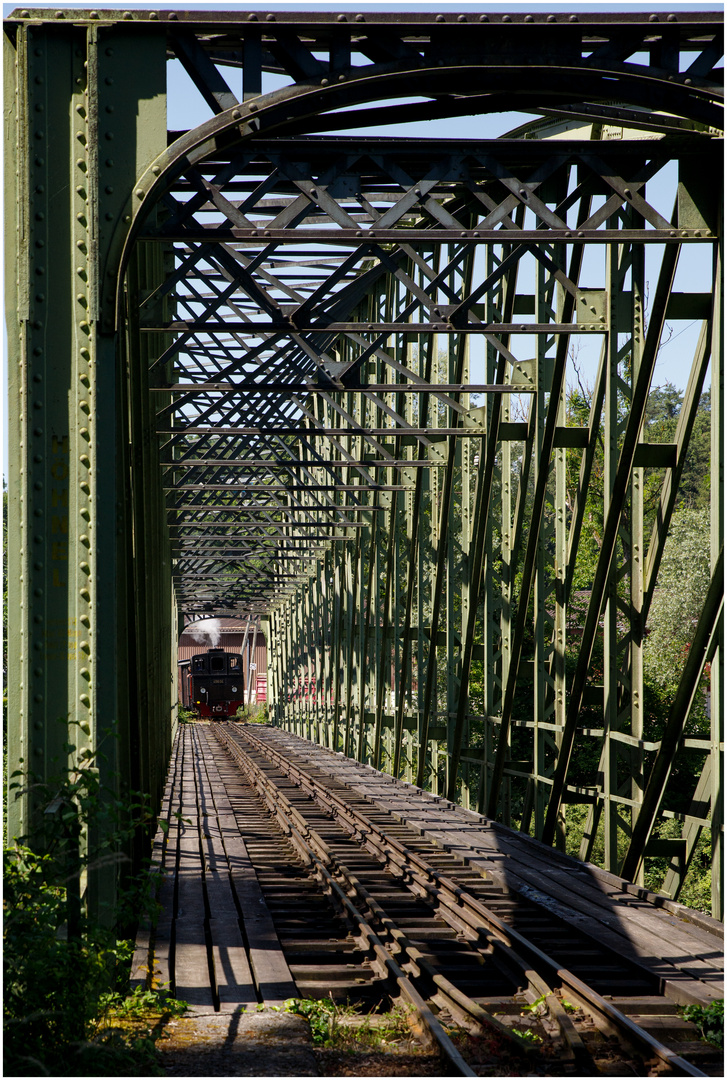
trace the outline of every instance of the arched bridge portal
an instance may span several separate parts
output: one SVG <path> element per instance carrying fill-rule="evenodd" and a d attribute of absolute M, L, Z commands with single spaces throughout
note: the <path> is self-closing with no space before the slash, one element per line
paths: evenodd
<path fill-rule="evenodd" d="M 7 268 L 10 393 L 10 762 L 44 779 L 69 760 L 90 762 L 110 784 L 159 795 L 175 720 L 175 640 L 183 623 L 205 616 L 261 617 L 267 625 L 272 721 L 560 844 L 575 804 L 582 855 L 637 880 L 651 854 L 668 859 L 663 890 L 676 896 L 704 826 L 712 830 L 715 914 L 721 914 L 722 635 L 721 18 L 713 12 L 391 14 L 64 10 L 17 10 L 5 24 Z M 648 628 L 665 589 L 659 575 L 698 427 L 710 448 L 704 587 L 660 719 L 649 708 Z M 166 131 L 166 62 L 179 61 L 209 110 L 201 127 Z M 648 424 L 666 346 L 674 339 L 681 382 L 667 438 Z M 32 831 L 46 804 L 33 785 L 11 803 L 11 836 Z M 691 787 L 675 798 L 666 781 L 684 759 Z M 93 889 L 111 895 L 113 874 L 100 870 Z M 701 422 L 710 390 L 711 436 Z"/>

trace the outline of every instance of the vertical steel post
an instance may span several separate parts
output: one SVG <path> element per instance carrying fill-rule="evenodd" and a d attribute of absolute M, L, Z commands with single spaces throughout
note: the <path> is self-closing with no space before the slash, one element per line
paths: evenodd
<path fill-rule="evenodd" d="M 6 308 L 8 329 L 10 402 L 13 428 L 10 444 L 10 602 L 16 618 L 9 656 L 10 767 L 28 771 L 43 782 L 79 763 L 98 768 L 102 783 L 117 790 L 138 779 L 127 721 L 132 658 L 119 636 L 129 612 L 131 583 L 123 567 L 126 509 L 119 452 L 125 420 L 121 390 L 125 375 L 115 326 L 114 289 L 105 287 L 116 276 L 117 238 L 129 217 L 136 178 L 166 146 L 165 35 L 152 31 L 140 40 L 120 25 L 84 26 L 50 22 L 10 26 L 5 37 L 6 139 L 6 194 L 14 219 L 7 230 Z M 169 658 L 171 595 L 166 593 L 168 612 L 154 627 L 160 667 L 155 676 L 166 713 L 152 722 L 170 730 Z M 44 797 L 35 785 L 20 798 L 9 798 L 8 836 L 31 834 Z M 113 906 L 114 873 L 98 874 L 89 883 L 88 902 L 102 914 Z M 155 740 L 145 764 L 153 795 L 165 766 Z"/>
<path fill-rule="evenodd" d="M 712 411 L 711 447 L 711 564 L 713 573 L 723 551 L 724 541 L 724 460 L 725 438 L 724 407 L 723 277 L 723 243 L 722 236 L 723 212 L 719 212 L 720 242 L 715 245 L 713 302 L 711 407 Z M 715 918 L 724 919 L 724 688 L 724 614 L 717 629 L 717 645 L 710 667 L 710 755 L 711 763 L 710 796 L 712 820 L 712 913 Z"/>

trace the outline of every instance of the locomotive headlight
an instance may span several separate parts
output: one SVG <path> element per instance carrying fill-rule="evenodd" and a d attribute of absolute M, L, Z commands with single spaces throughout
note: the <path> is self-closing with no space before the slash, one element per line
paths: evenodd
<path fill-rule="evenodd" d="M 234 685 L 231 689 L 233 693 L 236 692 L 237 692 L 238 688 L 235 686 Z"/>
<path fill-rule="evenodd" d="M 200 693 L 202 694 L 206 694 L 206 688 L 202 687 L 200 689 Z"/>

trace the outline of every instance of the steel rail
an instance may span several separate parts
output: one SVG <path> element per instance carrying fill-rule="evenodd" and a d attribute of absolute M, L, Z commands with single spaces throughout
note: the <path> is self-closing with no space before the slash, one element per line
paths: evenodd
<path fill-rule="evenodd" d="M 646 1051 L 655 1054 L 677 1074 L 699 1076 L 706 1075 L 652 1036 L 571 972 L 503 921 L 474 896 L 383 831 L 265 742 L 246 731 L 245 736 L 258 750 L 292 779 L 308 789 L 311 795 L 351 826 L 360 831 L 367 847 L 419 880 L 420 886 L 429 897 L 451 908 L 460 920 L 477 932 L 492 932 L 503 940 L 509 948 L 521 950 L 533 962 L 548 969 L 549 976 L 568 988 L 569 993 L 577 997 L 587 1009 L 598 1013 L 603 1020 L 617 1028 L 622 1036 Z"/>
<path fill-rule="evenodd" d="M 396 949 L 405 952 L 414 968 L 425 974 L 437 988 L 437 995 L 442 996 L 448 1009 L 461 1022 L 475 1021 L 478 1025 L 493 1028 L 497 1033 L 506 1038 L 522 1052 L 522 1047 L 510 1029 L 468 996 L 437 970 L 423 955 L 415 943 L 411 942 L 352 872 L 339 863 L 339 870 L 344 873 L 374 916 L 385 928 Z M 590 1058 L 584 1043 L 553 990 L 525 960 L 493 935 L 487 942 L 487 951 L 497 955 L 503 967 L 516 971 L 519 977 L 524 977 L 537 1000 L 542 997 L 552 1019 L 557 1021 L 572 1057 L 584 1065 Z M 466 933 L 472 929 L 468 925 L 446 916 L 450 913 L 437 904 L 437 911 L 449 924 Z M 481 936 L 478 932 L 475 941 Z"/>
<path fill-rule="evenodd" d="M 245 752 L 227 734 L 221 735 L 219 727 L 214 727 L 215 734 L 247 776 L 276 819 L 282 830 L 308 864 L 313 866 L 331 893 L 353 921 L 374 955 L 381 975 L 390 979 L 414 1008 L 443 1058 L 462 1076 L 477 1076 L 476 1072 L 470 1068 L 406 973 L 370 925 L 356 909 L 335 879 L 329 868 L 341 869 L 322 839 L 308 825 L 300 814 Z"/>
<path fill-rule="evenodd" d="M 418 947 L 396 925 L 353 872 L 334 856 L 326 843 L 254 760 L 220 724 L 213 729 L 218 738 L 255 786 L 283 828 L 295 831 L 305 846 L 304 850 L 310 857 L 312 845 L 325 865 L 343 878 L 369 909 L 376 920 L 384 927 L 394 953 L 405 953 L 412 968 L 429 979 L 453 1016 L 466 1024 L 488 1027 L 510 1043 L 521 1054 L 526 1054 L 536 1049 L 523 1044 L 512 1030 L 470 998 L 429 962 Z M 575 1026 L 551 987 L 509 944 L 479 928 L 474 935 L 468 923 L 452 916 L 452 911 L 437 903 L 437 912 L 454 929 L 469 935 L 476 953 L 496 954 L 501 967 L 511 972 L 519 979 L 524 977 L 536 999 L 542 998 L 552 1019 L 557 1022 L 568 1048 L 560 1060 L 572 1060 L 581 1065 L 593 1064 L 588 1051 Z M 410 876 L 408 865 L 403 876 L 404 886 L 415 895 L 419 895 L 406 879 Z M 484 949 L 474 944 L 483 936 L 486 940 Z M 388 862 L 388 851 L 374 853 Z M 352 839 L 366 843 L 355 829 Z M 431 900 L 427 890 L 422 890 L 427 900 Z M 264 750 L 257 751 L 269 760 Z"/>
<path fill-rule="evenodd" d="M 432 982 L 436 988 L 435 997 L 440 997 L 454 1017 L 467 1026 L 487 1027 L 509 1043 L 520 1055 L 529 1056 L 536 1048 L 523 1043 L 510 1028 L 471 999 L 430 963 L 418 947 L 398 928 L 355 874 L 333 854 L 325 841 L 307 821 L 246 751 L 220 727 L 215 726 L 215 733 L 252 782 L 288 836 L 344 898 L 330 871 L 341 877 L 366 905 L 374 917 L 384 928 L 391 945 L 383 947 L 392 964 L 387 967 L 399 966 L 390 954 L 405 953 L 410 968 Z M 525 977 L 535 998 L 543 998 L 552 1018 L 557 1021 L 564 1035 L 568 1049 L 561 1061 L 574 1060 L 582 1064 L 592 1063 L 589 1053 L 561 1003 L 539 974 L 510 948 L 493 936 L 487 943 L 486 951 L 475 947 L 475 953 L 497 953 L 500 964 L 519 978 Z M 357 924 L 367 926 L 370 937 L 382 944 L 369 925 L 348 901 L 345 910 L 355 913 Z M 470 928 L 454 920 L 454 926 L 460 932 Z M 410 993 L 406 991 L 410 1000 L 419 1009 Z M 445 919 L 452 926 L 453 921 Z"/>

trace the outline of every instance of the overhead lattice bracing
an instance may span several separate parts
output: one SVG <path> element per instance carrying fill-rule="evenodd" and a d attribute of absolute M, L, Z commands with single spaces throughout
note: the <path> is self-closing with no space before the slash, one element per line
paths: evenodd
<path fill-rule="evenodd" d="M 102 717 L 122 732 L 117 765 L 139 788 L 158 791 L 170 729 L 172 624 L 225 613 L 266 619 L 274 722 L 562 845 L 571 804 L 581 805 L 582 855 L 637 879 L 650 855 L 668 856 L 664 889 L 677 895 L 703 828 L 713 831 L 715 912 L 721 911 L 720 756 L 722 712 L 721 20 L 714 14 L 380 14 L 67 11 L 61 18 L 19 9 L 6 24 L 7 74 L 17 142 L 8 184 L 18 204 L 18 245 L 11 255 L 11 392 L 14 400 L 12 582 L 18 615 L 10 679 L 18 724 L 11 753 L 45 769 L 68 735 L 55 716 L 70 714 L 91 754 L 102 742 Z M 655 728 L 645 700 L 645 643 L 686 462 L 708 390 L 711 394 L 711 585 L 665 722 Z M 645 426 L 665 342 L 680 333 L 684 390 L 675 435 L 652 443 Z M 162 117 L 165 60 L 180 63 L 209 112 L 204 124 L 167 135 Z M 685 753 L 698 782 L 691 805 L 670 802 L 667 777 Z M 391 125 L 469 116 L 451 138 Z M 705 685 L 705 662 L 710 670 L 711 714 L 696 730 L 684 726 Z M 54 194 L 60 176 L 77 202 L 59 212 Z M 490 118 L 514 108 L 534 115 L 530 124 Z M 69 502 L 65 531 L 55 503 Z M 29 822 L 32 798 L 17 813 Z"/>

